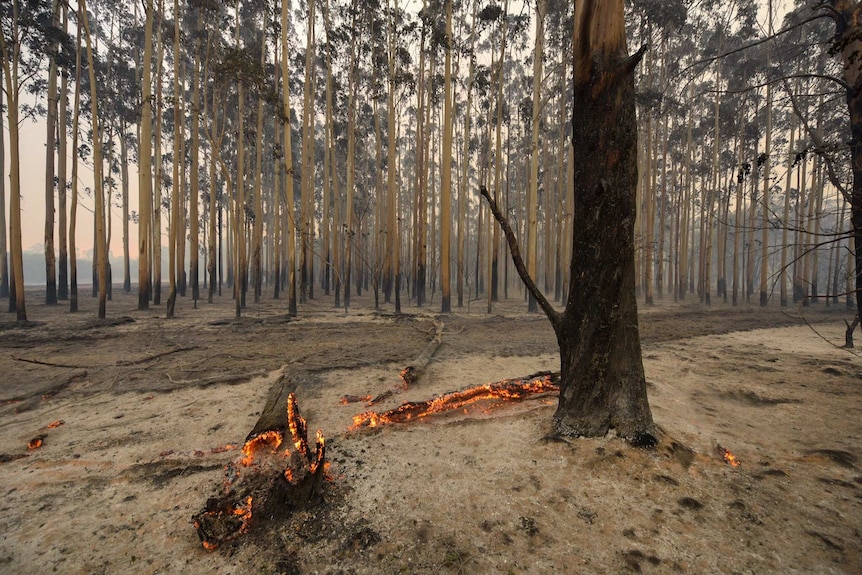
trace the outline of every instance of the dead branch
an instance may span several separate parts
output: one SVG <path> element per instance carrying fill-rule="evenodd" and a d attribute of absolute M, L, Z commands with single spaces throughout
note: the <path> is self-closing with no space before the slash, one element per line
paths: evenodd
<path fill-rule="evenodd" d="M 484 185 L 480 189 L 480 193 L 488 202 L 492 213 L 503 231 L 510 249 L 512 259 L 518 273 L 531 295 L 535 298 L 538 304 L 542 309 L 557 333 L 561 320 L 561 314 L 554 309 L 551 303 L 547 300 L 530 275 L 524 262 L 517 239 L 506 217 L 501 211 Z"/>
<path fill-rule="evenodd" d="M 195 385 L 199 387 L 205 387 L 216 384 L 242 381 L 267 374 L 264 370 L 240 374 L 230 374 L 201 379 L 185 380 L 174 380 L 170 374 L 164 374 L 173 385 Z"/>
<path fill-rule="evenodd" d="M 165 356 L 196 349 L 198 347 L 193 346 L 189 347 L 184 347 L 166 351 L 152 355 L 136 360 L 118 360 L 116 363 L 117 366 L 137 365 L 142 363 L 146 363 Z"/>
<path fill-rule="evenodd" d="M 404 368 L 400 373 L 401 384 L 394 388 L 383 392 L 366 403 L 366 406 L 371 406 L 381 402 L 387 399 L 396 393 L 405 390 L 411 385 L 416 382 L 426 367 L 441 344 L 445 325 L 442 321 L 434 320 L 435 329 L 433 338 L 425 347 L 413 362 Z M 342 397 L 342 403 L 350 403 L 350 401 L 346 401 Z"/>
<path fill-rule="evenodd" d="M 86 369 L 86 366 L 73 365 L 48 362 L 20 357 L 14 356 L 16 355 L 11 355 L 13 360 L 18 361 L 51 367 L 63 368 L 76 369 Z"/>

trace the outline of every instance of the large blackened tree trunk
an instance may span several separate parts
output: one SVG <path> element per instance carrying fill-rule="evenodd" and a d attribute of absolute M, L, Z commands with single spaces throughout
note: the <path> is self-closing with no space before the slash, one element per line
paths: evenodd
<path fill-rule="evenodd" d="M 637 319 L 633 234 L 636 211 L 637 157 L 637 134 L 633 70 L 643 53 L 629 57 L 626 44 L 623 0 L 592 0 L 576 4 L 573 37 L 573 92 L 574 204 L 573 249 L 571 263 L 571 284 L 566 309 L 556 331 L 561 353 L 561 396 L 554 423 L 560 433 L 592 436 L 604 434 L 611 427 L 628 439 L 655 432 L 647 399 Z"/>
<path fill-rule="evenodd" d="M 845 81 L 848 86 L 846 98 L 849 112 L 851 132 L 851 162 L 853 182 L 849 195 L 849 201 L 851 208 L 851 220 L 854 242 L 855 280 L 857 315 L 862 319 L 862 57 L 862 4 L 856 0 L 832 0 L 833 14 L 836 25 L 836 33 L 835 44 L 836 52 L 840 51 L 843 60 Z"/>
<path fill-rule="evenodd" d="M 639 336 L 635 290 L 634 243 L 633 235 L 636 209 L 637 145 L 634 81 L 634 69 L 642 55 L 642 51 L 629 58 L 625 38 L 623 0 L 587 0 L 576 3 L 573 36 L 574 88 L 572 141 L 574 148 L 574 217 L 570 288 L 564 313 L 557 313 L 535 285 L 525 269 L 513 232 L 493 202 L 493 213 L 504 229 L 520 276 L 554 326 L 561 354 L 560 403 L 553 419 L 557 433 L 570 436 L 602 436 L 612 429 L 620 436 L 639 444 L 654 445 L 655 428 L 647 399 Z"/>

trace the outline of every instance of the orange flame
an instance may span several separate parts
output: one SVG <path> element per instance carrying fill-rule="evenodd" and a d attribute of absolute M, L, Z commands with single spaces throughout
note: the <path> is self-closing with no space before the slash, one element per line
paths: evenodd
<path fill-rule="evenodd" d="M 253 499 L 252 496 L 246 496 L 245 505 L 241 505 L 233 509 L 233 514 L 239 517 L 242 521 L 242 525 L 239 532 L 246 533 L 248 530 L 249 523 L 252 517 L 252 503 Z"/>
<path fill-rule="evenodd" d="M 416 418 L 421 418 L 433 414 L 458 409 L 478 401 L 490 399 L 519 400 L 532 395 L 560 390 L 552 374 L 547 374 L 526 380 L 505 380 L 479 386 L 462 391 L 451 392 L 426 401 L 405 403 L 397 408 L 381 413 L 370 411 L 354 416 L 353 421 L 353 429 L 361 427 L 375 427 L 383 424 L 404 422 Z"/>
<path fill-rule="evenodd" d="M 273 451 L 277 450 L 283 439 L 280 433 L 274 430 L 270 430 L 262 433 L 254 437 L 246 442 L 242 449 L 244 457 L 241 459 L 240 464 L 247 467 L 253 463 L 255 453 L 265 446 L 270 446 Z"/>
<path fill-rule="evenodd" d="M 304 438 L 307 437 L 307 425 L 306 421 L 299 413 L 294 393 L 289 393 L 287 401 L 287 406 L 288 424 L 294 444 L 299 452 L 303 455 L 307 457 L 307 444 Z"/>
<path fill-rule="evenodd" d="M 35 437 L 29 441 L 27 446 L 28 450 L 34 450 L 40 448 L 43 444 L 43 437 Z"/>
<path fill-rule="evenodd" d="M 733 453 L 726 449 L 723 449 L 723 458 L 725 462 L 729 464 L 733 467 L 737 467 L 741 465 L 740 461 L 736 457 Z"/>
<path fill-rule="evenodd" d="M 65 421 L 63 420 L 58 420 L 51 423 L 46 426 L 46 429 L 54 429 L 60 426 L 64 425 Z"/>

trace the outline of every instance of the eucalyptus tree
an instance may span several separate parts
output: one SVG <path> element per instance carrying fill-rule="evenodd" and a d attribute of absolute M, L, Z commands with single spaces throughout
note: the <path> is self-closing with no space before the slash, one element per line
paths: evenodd
<path fill-rule="evenodd" d="M 9 137 L 10 170 L 9 235 L 12 281 L 10 287 L 9 311 L 16 311 L 18 321 L 27 320 L 24 289 L 21 206 L 20 112 L 26 116 L 35 112 L 33 108 L 25 108 L 21 98 L 23 90 L 30 87 L 42 68 L 45 57 L 50 53 L 56 59 L 58 38 L 65 36 L 55 22 L 53 5 L 43 0 L 23 2 L 18 0 L 0 4 L 0 53 Z M 53 180 L 47 184 L 52 185 L 51 203 L 53 207 Z"/>
<path fill-rule="evenodd" d="M 153 249 L 161 251 L 160 243 L 154 246 L 151 243 L 153 236 L 151 225 L 153 216 L 153 186 L 152 143 L 153 110 L 152 93 L 152 77 L 151 66 L 152 62 L 154 9 L 153 0 L 145 0 L 144 4 L 145 18 L 144 47 L 142 64 L 140 138 L 138 149 L 139 191 L 139 230 L 138 241 L 139 245 L 138 264 L 138 310 L 145 310 L 149 308 L 151 279 L 150 272 L 150 254 Z"/>

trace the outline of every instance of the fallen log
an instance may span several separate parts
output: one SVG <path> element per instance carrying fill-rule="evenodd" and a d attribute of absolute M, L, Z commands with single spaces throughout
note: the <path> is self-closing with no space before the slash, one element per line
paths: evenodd
<path fill-rule="evenodd" d="M 434 321 L 435 330 L 433 338 L 425 347 L 416 359 L 399 373 L 399 377 L 401 381 L 396 387 L 385 391 L 371 399 L 367 400 L 366 407 L 370 407 L 387 399 L 396 393 L 408 389 L 410 385 L 415 383 L 430 362 L 442 342 L 444 323 L 439 321 Z M 344 396 L 341 400 L 342 403 L 352 403 L 351 398 L 357 396 Z"/>
<path fill-rule="evenodd" d="M 458 391 L 450 392 L 428 400 L 413 402 L 407 402 L 396 408 L 380 413 L 369 411 L 353 417 L 353 429 L 378 426 L 393 423 L 402 423 L 413 419 L 425 417 L 437 413 L 458 409 L 468 404 L 482 400 L 493 399 L 520 400 L 533 395 L 559 391 L 559 372 L 541 372 L 522 378 L 504 380 Z"/>
<path fill-rule="evenodd" d="M 418 357 L 399 374 L 405 387 L 415 383 L 436 352 L 442 342 L 444 323 L 439 321 L 435 321 L 434 325 L 436 329 L 435 334 L 432 339 L 425 347 Z"/>
<path fill-rule="evenodd" d="M 242 449 L 242 456 L 226 466 L 223 484 L 219 495 L 208 499 L 203 509 L 191 518 L 203 546 L 211 551 L 273 520 L 286 519 L 294 512 L 311 508 L 323 501 L 323 483 L 325 471 L 325 441 L 321 431 L 317 432 L 315 450 L 311 450 L 308 442 L 306 421 L 300 414 L 294 394 L 287 393 L 285 418 L 269 416 L 266 423 L 261 423 L 268 411 L 266 409 Z M 282 390 L 288 386 L 282 378 Z"/>

